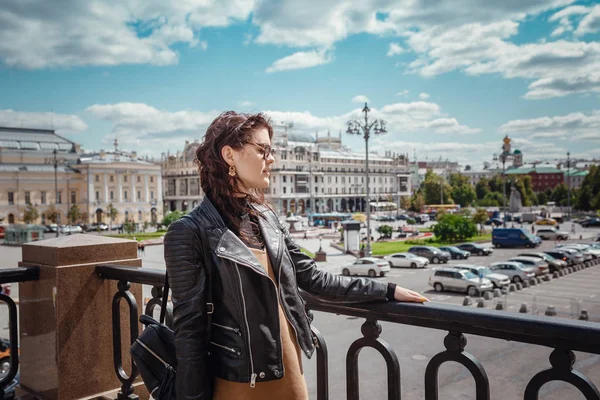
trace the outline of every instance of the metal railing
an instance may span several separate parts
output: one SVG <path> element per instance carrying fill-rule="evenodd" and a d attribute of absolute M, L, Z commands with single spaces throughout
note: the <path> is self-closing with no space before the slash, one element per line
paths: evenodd
<path fill-rule="evenodd" d="M 10 349 L 10 369 L 8 373 L 0 379 L 0 400 L 2 400 L 9 394 L 5 391 L 12 383 L 19 369 L 19 343 L 17 309 L 15 301 L 8 294 L 0 293 L 0 302 L 4 302 L 8 308 L 8 318 Z M 0 284 L 24 282 L 29 281 L 35 281 L 39 279 L 40 270 L 39 267 L 18 267 L 16 268 L 0 269 Z"/>
<path fill-rule="evenodd" d="M 551 367 L 534 375 L 526 386 L 524 400 L 536 400 L 541 387 L 550 381 L 561 380 L 572 384 L 588 399 L 600 400 L 600 393 L 595 385 L 584 375 L 573 369 L 576 351 L 599 354 L 600 324 L 581 321 L 514 313 L 505 313 L 492 310 L 466 308 L 438 303 L 420 304 L 387 302 L 383 303 L 341 304 L 322 301 L 303 292 L 307 307 L 311 310 L 366 319 L 361 328 L 362 337 L 351 343 L 346 359 L 347 397 L 351 400 L 359 400 L 358 355 L 364 347 L 371 347 L 381 354 L 387 364 L 388 399 L 399 399 L 401 391 L 399 362 L 394 350 L 381 336 L 382 328 L 379 322 L 382 321 L 447 331 L 444 343 L 446 350 L 436 355 L 430 360 L 425 372 L 425 400 L 438 400 L 438 372 L 441 365 L 448 361 L 454 361 L 466 367 L 475 380 L 475 399 L 480 400 L 490 399 L 490 386 L 486 371 L 478 360 L 465 350 L 467 343 L 465 334 L 469 334 L 549 347 L 553 349 L 549 357 Z M 132 399 L 133 393 L 132 383 L 138 373 L 136 367 L 132 364 L 130 377 L 125 374 L 121 362 L 119 301 L 124 298 L 129 305 L 130 317 L 130 335 L 132 343 L 138 335 L 137 308 L 134 297 L 129 291 L 130 283 L 139 283 L 153 286 L 152 298 L 146 306 L 145 313 L 151 315 L 156 305 L 160 305 L 165 272 L 161 270 L 145 269 L 113 265 L 96 266 L 96 273 L 103 278 L 119 281 L 113 303 L 114 360 L 117 376 L 123 384 L 118 399 Z M 325 337 L 313 327 L 313 333 L 317 339 L 317 399 L 328 400 L 328 356 Z M 172 322 L 172 314 L 167 309 L 168 325 Z"/>

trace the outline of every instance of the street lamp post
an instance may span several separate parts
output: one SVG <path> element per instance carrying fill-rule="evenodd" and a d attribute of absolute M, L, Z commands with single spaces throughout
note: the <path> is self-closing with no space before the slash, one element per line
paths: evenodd
<path fill-rule="evenodd" d="M 65 164 L 66 160 L 63 158 L 57 158 L 57 151 L 55 148 L 52 153 L 53 153 L 53 157 L 46 157 L 44 163 L 47 164 L 53 165 L 54 169 L 55 181 L 55 204 L 58 204 L 58 190 L 57 169 L 59 164 Z M 60 221 L 60 212 L 57 208 L 57 224 L 56 237 L 59 237 Z"/>
<path fill-rule="evenodd" d="M 385 125 L 385 121 L 378 119 L 373 119 L 369 122 L 368 113 L 371 111 L 368 107 L 366 102 L 362 111 L 364 114 L 364 122 L 357 120 L 351 120 L 346 123 L 348 127 L 346 133 L 360 135 L 362 132 L 366 148 L 365 152 L 366 156 L 366 186 L 367 232 L 367 245 L 365 250 L 366 256 L 371 257 L 371 242 L 370 219 L 370 205 L 369 182 L 369 159 L 368 142 L 372 128 L 374 134 L 382 134 L 387 132 Z"/>
<path fill-rule="evenodd" d="M 503 141 L 503 145 L 501 149 L 502 151 L 498 157 L 495 156 L 494 159 L 497 160 L 499 159 L 502 163 L 503 190 L 503 228 L 506 228 L 506 170 L 505 165 L 507 160 L 511 154 L 511 139 L 506 135 Z"/>
<path fill-rule="evenodd" d="M 571 182 L 570 175 L 571 177 L 570 164 L 570 153 L 568 150 L 567 155 L 567 174 L 568 194 L 568 219 L 570 222 L 571 218 Z"/>

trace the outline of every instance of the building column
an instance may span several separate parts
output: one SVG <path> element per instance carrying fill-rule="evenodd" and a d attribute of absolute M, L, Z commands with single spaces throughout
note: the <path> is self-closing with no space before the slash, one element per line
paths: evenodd
<path fill-rule="evenodd" d="M 144 196 L 143 200 L 145 203 L 149 203 L 150 202 L 149 189 L 149 177 L 148 175 L 144 175 Z"/>
<path fill-rule="evenodd" d="M 117 197 L 116 197 L 118 202 L 121 203 L 123 202 L 123 196 L 122 183 L 122 179 L 123 175 L 121 174 L 116 174 L 117 188 Z"/>

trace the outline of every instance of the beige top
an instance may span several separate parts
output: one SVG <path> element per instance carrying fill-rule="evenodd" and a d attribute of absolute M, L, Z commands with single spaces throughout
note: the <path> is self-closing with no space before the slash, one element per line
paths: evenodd
<path fill-rule="evenodd" d="M 280 379 L 264 382 L 257 382 L 254 388 L 251 388 L 249 383 L 230 382 L 219 378 L 215 378 L 213 400 L 263 400 L 267 399 L 280 400 L 309 400 L 308 393 L 305 379 L 303 375 L 301 352 L 293 329 L 287 319 L 279 302 L 279 315 L 284 372 L 284 376 Z M 265 250 L 250 248 L 271 279 L 276 283 L 277 280 L 272 269 L 268 255 Z M 261 371 L 255 371 L 258 375 Z"/>

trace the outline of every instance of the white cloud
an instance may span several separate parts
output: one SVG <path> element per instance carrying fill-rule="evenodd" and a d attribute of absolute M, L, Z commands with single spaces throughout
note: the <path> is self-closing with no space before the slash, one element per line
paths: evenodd
<path fill-rule="evenodd" d="M 409 94 L 409 91 L 407 90 L 402 90 L 404 91 L 397 92 L 396 95 L 399 96 L 405 96 Z"/>
<path fill-rule="evenodd" d="M 401 54 L 405 52 L 404 48 L 399 44 L 397 43 L 390 43 L 389 45 L 389 49 L 387 53 L 387 56 L 390 57 L 395 56 Z"/>
<path fill-rule="evenodd" d="M 161 110 L 143 103 L 118 103 L 114 104 L 95 104 L 85 110 L 90 116 L 112 123 L 111 132 L 104 137 L 104 141 L 108 146 L 116 136 L 124 148 L 136 148 L 140 154 L 145 153 L 154 155 L 167 150 L 176 151 L 180 149 L 184 140 L 200 140 L 209 124 L 218 115 L 220 111 L 205 111 L 185 110 L 175 111 Z M 435 134 L 456 135 L 479 132 L 479 130 L 460 124 L 456 119 L 441 112 L 439 105 L 425 102 L 414 102 L 410 103 L 397 103 L 385 105 L 380 109 L 371 107 L 370 117 L 386 120 L 389 133 L 386 137 L 390 138 L 397 134 L 406 133 L 418 135 L 425 134 Z M 316 116 L 307 111 L 301 112 L 294 112 L 271 110 L 264 111 L 276 123 L 283 121 L 293 123 L 292 132 L 313 135 L 318 131 L 322 133 L 329 130 L 333 132 L 345 131 L 348 119 L 363 119 L 362 106 L 343 114 L 328 116 Z"/>
<path fill-rule="evenodd" d="M 198 39 L 201 28 L 226 26 L 237 20 L 246 20 L 254 4 L 254 0 L 188 0 L 184 2 L 165 2 L 157 0 L 126 0 L 115 2 L 64 0 L 59 7 L 53 2 L 25 3 L 19 0 L 4 0 L 0 13 L 0 61 L 11 67 L 19 67 L 31 69 L 91 65 L 111 66 L 122 64 L 145 64 L 164 65 L 178 63 L 178 54 L 170 47 L 178 42 L 206 49 L 207 43 Z"/>
<path fill-rule="evenodd" d="M 581 21 L 575 31 L 575 35 L 580 36 L 593 33 L 600 31 L 600 5 L 596 5 Z"/>
<path fill-rule="evenodd" d="M 363 95 L 358 95 L 354 97 L 353 96 L 352 102 L 355 103 L 367 103 L 370 101 L 368 97 Z"/>
<path fill-rule="evenodd" d="M 271 66 L 266 69 L 267 73 L 309 68 L 329 63 L 334 60 L 331 52 L 327 51 L 309 51 L 307 52 L 301 51 L 275 61 Z"/>
<path fill-rule="evenodd" d="M 548 116 L 539 118 L 512 120 L 504 124 L 500 127 L 500 132 L 511 134 L 530 134 L 529 139 L 550 139 L 573 140 L 600 140 L 600 110 L 597 110 L 588 115 L 580 112 L 576 112 L 565 115 L 549 117 Z"/>
<path fill-rule="evenodd" d="M 87 124 L 78 116 L 70 114 L 64 114 L 48 112 L 22 112 L 9 109 L 0 110 L 0 126 L 9 127 L 17 127 L 45 129 L 54 129 L 59 134 L 66 134 L 70 135 L 80 133 L 84 131 L 88 128 Z"/>
<path fill-rule="evenodd" d="M 256 105 L 257 104 L 251 101 L 241 101 L 239 102 L 238 103 L 239 107 L 243 109 L 251 109 L 255 107 Z"/>
<path fill-rule="evenodd" d="M 425 100 L 429 99 L 430 95 L 429 94 L 425 92 L 421 92 L 419 95 L 419 99 L 424 100 Z"/>
<path fill-rule="evenodd" d="M 554 22 L 559 21 L 559 26 L 552 32 L 551 36 L 559 36 L 566 32 L 573 31 L 573 27 L 571 17 L 575 16 L 579 16 L 588 13 L 590 9 L 587 7 L 578 5 L 567 7 L 557 12 L 551 16 L 548 20 L 550 22 Z"/>

